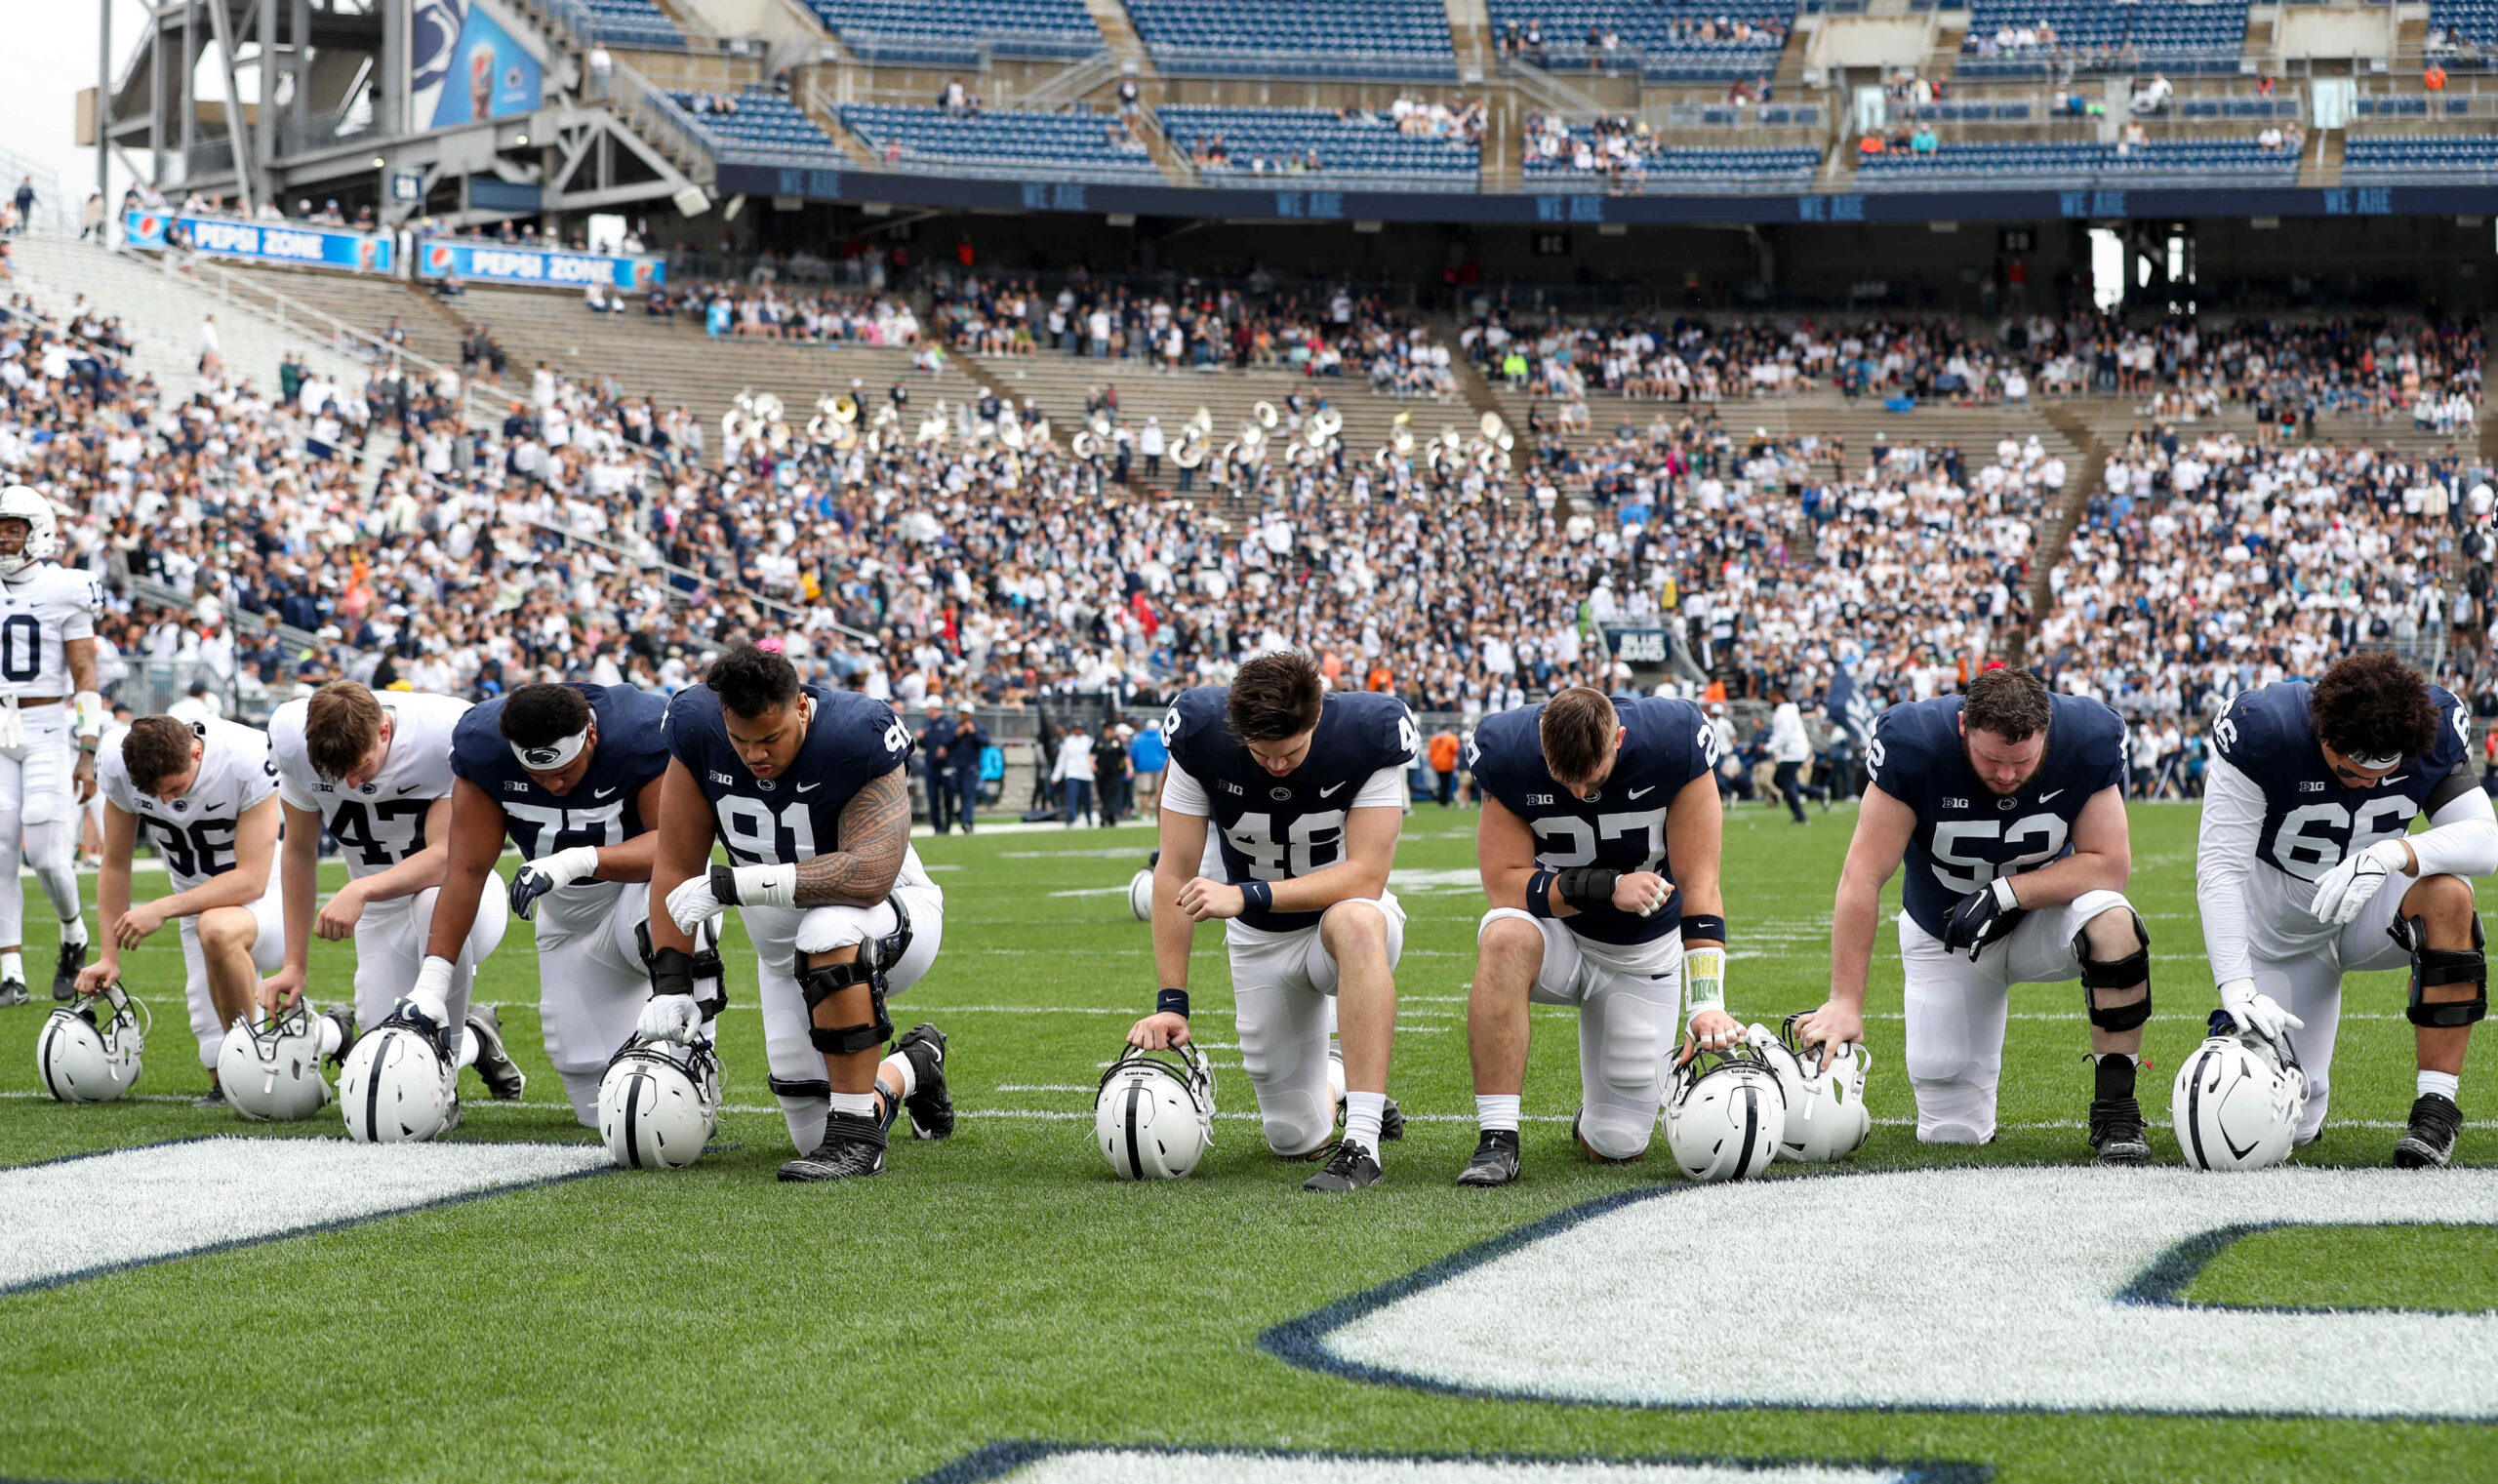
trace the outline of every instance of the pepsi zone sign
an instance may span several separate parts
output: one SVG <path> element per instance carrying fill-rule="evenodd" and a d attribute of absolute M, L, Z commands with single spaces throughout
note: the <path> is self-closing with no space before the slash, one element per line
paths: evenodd
<path fill-rule="evenodd" d="M 393 266 L 393 244 L 386 235 L 341 228 L 292 223 L 270 223 L 167 212 L 135 211 L 125 215 L 124 241 L 133 248 L 162 250 L 173 240 L 202 255 L 244 261 L 337 268 L 360 272 L 389 273 Z"/>
<path fill-rule="evenodd" d="M 665 284 L 665 261 L 655 257 L 631 257 L 449 241 L 427 241 L 418 244 L 418 272 L 421 277 L 499 284 L 578 289 L 593 284 L 641 293 Z"/>

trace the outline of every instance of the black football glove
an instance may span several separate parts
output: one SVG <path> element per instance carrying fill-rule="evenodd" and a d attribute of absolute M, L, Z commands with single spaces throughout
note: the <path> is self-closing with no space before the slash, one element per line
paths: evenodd
<path fill-rule="evenodd" d="M 1966 895 L 1954 905 L 1945 926 L 1943 943 L 1949 953 L 1966 951 L 1973 962 L 1991 945 L 2008 936 L 2027 911 L 2018 905 L 2010 878 L 1998 878 L 1987 887 Z"/>

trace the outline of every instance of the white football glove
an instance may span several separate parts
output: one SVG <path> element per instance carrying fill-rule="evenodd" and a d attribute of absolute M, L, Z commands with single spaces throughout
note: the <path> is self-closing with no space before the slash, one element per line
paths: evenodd
<path fill-rule="evenodd" d="M 416 980 L 405 999 L 406 1003 L 432 1022 L 436 1026 L 448 1029 L 447 996 L 455 970 L 454 963 L 450 959 L 429 955 L 423 961 Z"/>
<path fill-rule="evenodd" d="M 2289 1013 L 2269 996 L 2258 992 L 2252 980 L 2239 978 L 2218 985 L 2221 1005 L 2240 1030 L 2254 1030 L 2276 1044 L 2279 1044 L 2285 1027 L 2304 1028 L 2304 1021 Z"/>
<path fill-rule="evenodd" d="M 693 1045 L 699 1034 L 703 1019 L 698 1001 L 691 994 L 654 994 L 642 1009 L 637 1023 L 637 1033 L 646 1038 L 683 1045 Z"/>
<path fill-rule="evenodd" d="M 2342 926 L 2352 923 L 2391 876 L 2404 871 L 2412 861 L 2407 846 L 2400 838 L 2382 841 L 2352 854 L 2318 880 L 2311 903 L 2311 911 L 2323 925 Z"/>
<path fill-rule="evenodd" d="M 720 915 L 725 906 L 713 891 L 711 872 L 706 869 L 683 881 L 668 894 L 665 904 L 670 915 L 681 931 L 691 935 L 703 924 Z"/>

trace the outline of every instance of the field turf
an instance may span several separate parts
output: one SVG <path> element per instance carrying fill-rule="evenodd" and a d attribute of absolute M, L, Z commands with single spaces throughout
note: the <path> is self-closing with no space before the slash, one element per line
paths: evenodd
<path fill-rule="evenodd" d="M 2461 1481 L 2498 1477 L 2498 1431 L 2472 1424 L 1945 1412 L 1644 1411 L 1442 1396 L 1296 1369 L 1258 1347 L 1261 1332 L 1583 1201 L 1677 1180 L 1663 1147 L 1632 1166 L 1591 1166 L 1570 1143 L 1576 1043 L 1566 1012 L 1537 1011 L 1522 1183 L 1488 1193 L 1451 1184 L 1474 1138 L 1463 1014 L 1476 917 L 1469 813 L 1422 808 L 1398 856 L 1407 927 L 1393 1092 L 1414 1121 L 1379 1188 L 1348 1199 L 1300 1192 L 1308 1169 L 1267 1155 L 1252 1118 L 1226 1116 L 1207 1166 L 1186 1183 L 1119 1183 L 1088 1143 L 1093 1083 L 1152 988 L 1146 928 L 1131 919 L 1122 888 L 1151 844 L 1143 827 L 919 840 L 948 902 L 937 968 L 895 1011 L 947 1028 L 961 1130 L 948 1143 L 898 1143 L 886 1176 L 839 1186 L 776 1184 L 788 1139 L 764 1084 L 750 956 L 733 931 L 721 1143 L 689 1172 L 600 1176 L 0 1297 L 0 1476 L 70 1480 L 629 1478 L 912 1480 L 993 1442 L 1140 1443 L 1384 1453 L 1950 1460 L 1988 1466 L 2002 1480 L 2325 1478 Z M 29 942 L 37 1003 L 1 1014 L 0 1160 L 10 1164 L 216 1134 L 336 1139 L 336 1120 L 262 1129 L 186 1105 L 205 1085 L 181 1011 L 180 955 L 170 928 L 127 960 L 130 984 L 156 1012 L 139 1099 L 85 1107 L 44 1101 L 32 1068 L 52 943 Z M 2016 989 L 1997 1143 L 1984 1150 L 1919 1148 L 1900 1062 L 1898 963 L 1886 930 L 1874 971 L 1871 1102 L 1880 1122 L 1856 1167 L 2081 1161 L 2089 1078 L 2076 986 Z M 2209 1263 L 2186 1297 L 2200 1303 L 2489 1308 L 2489 1229 L 2348 1227 L 2259 1234 Z M 1732 1007 L 1768 1023 L 1824 996 L 1831 894 L 1853 816 L 1840 809 L 1798 828 L 1755 806 L 1729 820 L 1725 865 Z M 2165 1089 L 2212 1001 L 2192 897 L 2193 809 L 2137 808 L 2133 897 L 2151 926 L 2156 1004 L 2142 1093 L 2158 1159 L 2173 1161 Z M 2303 1163 L 2384 1164 L 2412 1097 L 2412 1051 L 2397 974 L 2351 982 L 2329 1136 Z M 520 1105 L 491 1105 L 471 1077 L 463 1141 L 584 1142 L 539 1045 L 534 953 L 518 923 L 480 979 L 532 1083 Z M 1220 939 L 1204 932 L 1192 973 L 1228 1115 L 1254 1108 L 1230 1030 Z M 2498 1062 L 2482 1034 L 2464 1077 L 2461 1164 L 2498 1163 Z M 1712 1282 L 1780 1286 L 1810 1302 L 1813 1253 L 1771 1270 L 1657 1274 L 1696 1295 Z M 350 950 L 316 943 L 315 999 L 346 999 Z"/>

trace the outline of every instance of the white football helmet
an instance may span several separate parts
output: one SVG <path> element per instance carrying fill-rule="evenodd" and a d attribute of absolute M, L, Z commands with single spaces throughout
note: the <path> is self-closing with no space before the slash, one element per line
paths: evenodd
<path fill-rule="evenodd" d="M 440 1031 L 429 1020 L 403 1002 L 387 1019 L 358 1039 L 343 1061 L 337 1092 L 349 1137 L 360 1143 L 423 1142 L 434 1138 L 449 1123 L 454 1103 L 456 1071 L 442 1055 Z"/>
<path fill-rule="evenodd" d="M 1096 1142 L 1114 1173 L 1122 1180 L 1178 1179 L 1189 1176 L 1210 1146 L 1215 1107 L 1215 1083 L 1212 1069 L 1195 1045 L 1179 1045 L 1153 1053 L 1128 1045 L 1100 1080 L 1096 1107 Z"/>
<path fill-rule="evenodd" d="M 0 490 L 0 523 L 19 518 L 29 523 L 24 546 L 16 554 L 0 554 L 0 577 L 12 577 L 31 566 L 53 559 L 59 552 L 56 517 L 50 501 L 37 490 L 22 484 L 14 484 Z"/>
<path fill-rule="evenodd" d="M 238 1015 L 226 1034 L 219 1059 L 218 1080 L 238 1116 L 255 1121 L 298 1121 L 314 1115 L 333 1099 L 332 1091 L 322 1072 L 322 1022 L 302 998 L 265 1023 L 254 1026 L 249 1016 Z"/>
<path fill-rule="evenodd" d="M 38 1036 L 38 1069 L 51 1096 L 63 1103 L 98 1103 L 119 1099 L 140 1076 L 148 1011 L 142 1002 L 132 999 L 117 983 L 95 996 L 84 996 L 52 1011 Z"/>
<path fill-rule="evenodd" d="M 2226 1011 L 2214 1013 L 2209 1037 L 2182 1061 L 2172 1088 L 2171 1123 L 2188 1166 L 2208 1171 L 2259 1170 L 2278 1164 L 2289 1157 L 2309 1095 L 2309 1080 L 2285 1033 L 2278 1045 L 2259 1032 L 2236 1030 Z"/>
<path fill-rule="evenodd" d="M 599 1131 L 615 1165 L 634 1169 L 680 1169 L 697 1161 L 714 1133 L 722 1097 L 719 1064 L 707 1041 L 680 1047 L 637 1036 L 628 1041 L 603 1073 L 598 1100 Z"/>
<path fill-rule="evenodd" d="M 1820 1067 L 1820 1043 L 1800 1044 L 1794 1039 L 1797 1016 L 1790 1016 L 1775 1034 L 1759 1023 L 1750 1027 L 1749 1038 L 1778 1080 L 1787 1103 L 1777 1159 L 1805 1163 L 1834 1162 L 1858 1150 L 1871 1135 L 1872 1119 L 1863 1098 L 1870 1054 L 1860 1042 L 1841 1047 L 1826 1071 Z"/>
<path fill-rule="evenodd" d="M 1675 1070 L 1663 1114 L 1668 1143 L 1677 1165 L 1688 1178 L 1704 1183 L 1739 1180 L 1759 1174 L 1775 1160 L 1788 1116 L 1785 1095 L 1767 1061 L 1751 1045 L 1739 1044 L 1724 1053 L 1701 1051 Z"/>
<path fill-rule="evenodd" d="M 1154 871 L 1149 867 L 1139 869 L 1130 880 L 1127 894 L 1132 912 L 1138 921 L 1150 923 L 1152 914 Z"/>

